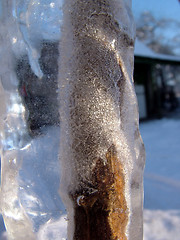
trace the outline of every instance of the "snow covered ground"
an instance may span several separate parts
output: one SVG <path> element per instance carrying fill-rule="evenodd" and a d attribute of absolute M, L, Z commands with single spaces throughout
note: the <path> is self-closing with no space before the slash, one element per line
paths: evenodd
<path fill-rule="evenodd" d="M 145 200 L 144 203 L 144 240 L 180 240 L 180 119 L 172 120 L 174 119 L 163 119 L 142 123 L 140 126 L 141 133 L 145 144 L 146 152 L 146 165 L 144 177 Z"/>
<path fill-rule="evenodd" d="M 161 120 L 157 120 L 141 123 L 140 126 L 141 133 L 146 147 L 146 165 L 144 177 L 145 196 L 144 211 L 144 240 L 180 240 L 180 119 L 163 119 Z M 47 240 L 44 234 L 49 232 L 50 228 L 53 235 L 54 228 L 59 228 L 59 223 L 61 226 L 63 221 L 63 229 L 60 229 L 61 232 L 59 236 L 65 235 L 65 231 L 66 221 L 60 220 L 55 224 L 53 224 L 53 228 L 51 228 L 51 223 L 48 227 L 44 226 L 39 233 L 39 239 Z M 2 224 L 2 220 L 0 217 L 0 232 L 3 232 Z M 6 238 L 1 235 L 0 240 L 4 240 Z"/>

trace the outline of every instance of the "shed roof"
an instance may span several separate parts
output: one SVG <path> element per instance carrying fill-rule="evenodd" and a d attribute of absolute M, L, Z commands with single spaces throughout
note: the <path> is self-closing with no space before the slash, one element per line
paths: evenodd
<path fill-rule="evenodd" d="M 156 53 L 148 47 L 143 43 L 137 39 L 136 38 L 134 53 L 135 57 L 147 58 L 155 60 L 165 61 L 172 62 L 177 62 L 175 63 L 179 62 L 180 64 L 180 58 L 179 56 L 175 56 L 162 54 Z"/>

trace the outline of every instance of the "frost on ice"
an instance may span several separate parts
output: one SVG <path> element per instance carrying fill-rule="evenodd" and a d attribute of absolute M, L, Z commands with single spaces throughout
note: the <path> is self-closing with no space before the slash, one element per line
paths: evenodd
<path fill-rule="evenodd" d="M 0 30 L 1 34 L 0 65 L 0 98 L 1 102 L 0 113 L 1 155 L 2 168 L 1 185 L 1 209 L 9 239 L 65 239 L 67 235 L 66 229 L 65 208 L 67 209 L 68 229 L 68 239 L 126 239 L 137 240 L 142 239 L 142 178 L 144 163 L 144 150 L 138 128 L 138 119 L 137 104 L 132 80 L 133 64 L 134 28 L 131 12 L 131 1 L 125 0 L 97 1 L 89 0 L 43 1 L 31 1 L 15 0 L 2 2 L 1 21 Z"/>
<path fill-rule="evenodd" d="M 60 46 L 60 73 L 59 77 L 60 91 L 61 134 L 62 140 L 60 144 L 60 154 L 62 169 L 61 195 L 68 211 L 69 227 L 68 235 L 70 239 L 142 239 L 142 178 L 144 163 L 144 149 L 138 129 L 138 112 L 132 77 L 133 63 L 134 28 L 131 13 L 131 1 L 103 1 L 67 0 L 64 5 L 64 21 L 62 39 Z"/>

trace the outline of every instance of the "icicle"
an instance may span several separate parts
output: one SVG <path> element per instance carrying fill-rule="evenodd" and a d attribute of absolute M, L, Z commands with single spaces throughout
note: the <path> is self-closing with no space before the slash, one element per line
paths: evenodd
<path fill-rule="evenodd" d="M 62 175 L 61 194 L 68 211 L 68 239 L 108 239 L 139 240 L 143 238 L 142 232 L 142 221 L 143 187 L 142 179 L 144 164 L 144 149 L 138 127 L 138 111 L 132 76 L 133 68 L 134 28 L 131 12 L 131 1 L 121 0 L 102 1 L 84 0 L 66 0 L 64 6 L 64 20 L 62 41 L 60 45 L 61 55 L 59 78 L 60 90 L 61 136 L 63 140 L 60 145 L 60 156 L 62 168 Z"/>

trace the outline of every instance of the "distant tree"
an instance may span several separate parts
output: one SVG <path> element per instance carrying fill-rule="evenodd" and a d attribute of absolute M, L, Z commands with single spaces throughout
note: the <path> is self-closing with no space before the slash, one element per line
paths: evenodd
<path fill-rule="evenodd" d="M 145 43 L 149 47 L 156 52 L 165 54 L 169 54 L 174 55 L 179 53 L 180 55 L 180 34 L 179 32 L 180 22 L 177 21 L 173 19 L 165 18 L 156 18 L 152 13 L 147 11 L 148 12 L 143 12 L 137 20 L 136 22 L 137 28 L 137 35 L 138 39 Z"/>

